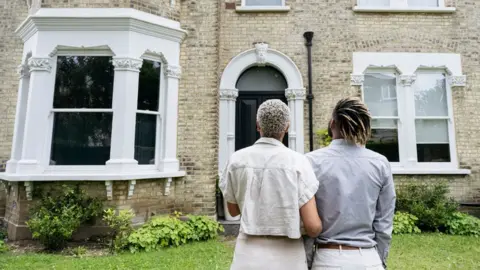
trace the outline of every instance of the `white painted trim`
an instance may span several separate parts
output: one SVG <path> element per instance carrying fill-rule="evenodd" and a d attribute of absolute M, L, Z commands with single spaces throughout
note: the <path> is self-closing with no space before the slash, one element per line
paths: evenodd
<path fill-rule="evenodd" d="M 363 99 L 363 92 L 364 74 L 371 72 L 390 72 L 393 70 L 397 70 L 397 91 L 399 118 L 398 126 L 400 163 L 391 167 L 400 174 L 467 174 L 471 171 L 459 169 L 455 137 L 452 92 L 452 86 L 466 86 L 466 77 L 462 74 L 461 61 L 461 56 L 458 54 L 441 54 L 433 53 L 429 54 L 421 53 L 369 53 L 359 52 L 353 54 L 353 70 L 351 84 L 361 86 Z M 429 163 L 417 161 L 416 139 L 415 128 L 415 119 L 444 119 L 448 120 L 448 132 L 450 152 L 450 162 L 431 162 Z M 432 117 L 416 117 L 415 112 L 415 103 L 413 86 L 415 85 L 418 73 L 423 73 L 425 72 L 441 72 L 446 74 L 446 86 L 448 113 L 448 116 Z"/>
<path fill-rule="evenodd" d="M 236 12 L 242 13 L 246 13 L 265 12 L 286 12 L 290 11 L 290 7 L 288 6 L 237 6 L 236 8 Z"/>
<path fill-rule="evenodd" d="M 237 80 L 244 71 L 253 66 L 262 66 L 269 65 L 279 70 L 284 76 L 289 87 L 285 91 L 291 113 L 291 123 L 289 133 L 289 147 L 294 150 L 303 153 L 305 148 L 304 143 L 304 108 L 305 90 L 302 77 L 300 71 L 293 61 L 286 55 L 278 51 L 268 48 L 268 44 L 263 43 L 255 44 L 255 48 L 251 49 L 239 54 L 231 60 L 224 70 L 220 81 L 219 94 L 220 103 L 219 122 L 219 145 L 218 164 L 219 176 L 226 165 L 229 158 L 235 151 L 235 108 L 238 91 L 236 87 Z"/>
<path fill-rule="evenodd" d="M 20 127 L 14 130 L 14 143 L 22 146 L 11 153 L 11 158 L 7 165 L 7 173 L 1 176 L 18 181 L 27 179 L 50 180 L 99 180 L 110 179 L 170 177 L 168 173 L 186 175 L 179 171 L 179 163 L 176 157 L 178 96 L 178 80 L 181 74 L 180 59 L 180 42 L 186 37 L 186 31 L 182 30 L 178 22 L 136 10 L 109 8 L 102 9 L 88 8 L 68 8 L 66 9 L 40 9 L 26 19 L 17 30 L 17 34 L 24 40 L 23 64 L 20 69 L 22 81 L 28 80 L 29 84 L 21 84 L 28 96 L 28 101 L 23 101 L 27 116 L 16 118 L 16 123 L 25 122 L 25 132 Z M 91 166 L 50 166 L 50 157 L 53 123 L 53 112 L 113 112 L 111 157 L 107 165 Z M 56 68 L 56 60 L 58 55 L 84 56 L 89 55 L 113 57 L 112 63 L 115 67 L 115 78 L 112 108 L 90 109 L 52 108 Z M 161 75 L 159 112 L 137 111 L 136 88 L 138 88 L 138 74 L 143 58 L 162 62 Z M 155 165 L 138 165 L 133 156 L 134 129 L 136 113 L 156 114 L 158 117 Z M 27 62 L 29 70 L 25 69 Z M 34 86 L 36 91 L 31 91 Z"/>
<path fill-rule="evenodd" d="M 41 8 L 35 14 L 29 15 L 25 21 L 24 20 L 15 32 L 25 41 L 32 37 L 37 31 L 130 31 L 165 39 L 171 40 L 180 43 L 185 38 L 187 32 L 181 29 L 179 22 L 130 8 Z"/>
<path fill-rule="evenodd" d="M 379 12 L 380 13 L 452 13 L 456 12 L 456 8 L 454 7 L 434 7 L 430 8 L 424 7 L 407 7 L 403 8 L 389 7 L 369 7 L 355 6 L 353 9 L 354 12 L 363 13 Z"/>
<path fill-rule="evenodd" d="M 135 173 L 87 173 L 79 171 L 61 174 L 57 173 L 53 174 L 18 174 L 0 173 L 0 179 L 13 182 L 33 181 L 31 182 L 40 181 L 119 181 L 130 180 L 153 179 L 176 178 L 186 176 L 186 171 L 168 172 L 161 172 L 154 170 L 151 171 L 143 171 Z"/>
<path fill-rule="evenodd" d="M 471 170 L 465 169 L 408 169 L 392 167 L 392 173 L 395 175 L 469 175 L 471 174 Z"/>

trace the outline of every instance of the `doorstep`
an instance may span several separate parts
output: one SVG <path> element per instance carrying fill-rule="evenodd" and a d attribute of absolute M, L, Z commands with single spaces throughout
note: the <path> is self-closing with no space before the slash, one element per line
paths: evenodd
<path fill-rule="evenodd" d="M 223 219 L 219 219 L 218 221 L 224 228 L 223 236 L 238 236 L 240 224 L 240 222 L 239 220 L 235 221 L 228 221 Z"/>

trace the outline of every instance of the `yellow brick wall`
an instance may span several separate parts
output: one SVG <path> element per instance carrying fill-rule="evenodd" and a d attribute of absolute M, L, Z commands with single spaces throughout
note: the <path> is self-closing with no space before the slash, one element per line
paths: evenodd
<path fill-rule="evenodd" d="M 229 61 L 240 52 L 253 48 L 252 43 L 261 41 L 269 43 L 270 47 L 286 54 L 295 62 L 304 76 L 304 82 L 307 87 L 307 54 L 303 36 L 304 31 L 315 31 L 312 53 L 314 105 L 314 130 L 325 128 L 332 108 L 337 100 L 347 95 L 358 95 L 358 88 L 350 86 L 350 75 L 352 71 L 352 52 L 412 52 L 435 53 L 458 53 L 462 55 L 462 69 L 467 78 L 467 88 L 453 88 L 454 109 L 458 157 L 462 168 L 471 168 L 473 174 L 467 177 L 415 176 L 399 176 L 395 177 L 399 185 L 403 180 L 436 181 L 443 179 L 450 181 L 452 194 L 462 201 L 480 201 L 480 137 L 473 135 L 480 131 L 480 109 L 480 54 L 479 34 L 480 2 L 464 0 L 449 2 L 449 6 L 456 6 L 457 10 L 454 14 L 431 14 L 413 13 L 409 14 L 357 13 L 351 11 L 356 1 L 339 1 L 291 0 L 286 2 L 292 9 L 286 13 L 238 13 L 225 3 L 234 3 L 240 6 L 241 0 L 223 0 L 220 33 L 220 69 L 223 70 Z M 308 119 L 305 113 L 305 140 L 308 145 Z"/>

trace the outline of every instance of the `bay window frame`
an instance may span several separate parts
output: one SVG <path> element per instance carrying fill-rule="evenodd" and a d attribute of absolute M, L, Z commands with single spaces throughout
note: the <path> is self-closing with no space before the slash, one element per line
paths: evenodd
<path fill-rule="evenodd" d="M 389 6 L 381 6 L 375 5 L 361 4 L 361 0 L 357 0 L 353 8 L 353 11 L 358 12 L 419 12 L 442 13 L 452 13 L 456 11 L 455 7 L 446 6 L 445 0 L 438 0 L 438 6 L 434 7 L 424 6 L 413 6 L 408 4 L 408 0 L 389 0 Z"/>
<path fill-rule="evenodd" d="M 398 113 L 398 119 L 397 123 L 398 131 L 399 157 L 401 162 L 390 162 L 394 174 L 470 174 L 470 170 L 460 169 L 459 164 L 456 143 L 452 92 L 454 87 L 463 87 L 466 83 L 466 77 L 461 72 L 461 56 L 456 54 L 392 53 L 367 53 L 360 52 L 353 55 L 353 72 L 351 76 L 351 86 L 358 86 L 363 100 L 364 100 L 364 76 L 369 73 L 390 73 L 395 72 L 397 76 L 396 85 Z M 438 119 L 447 120 L 450 157 L 450 162 L 418 162 L 416 132 L 415 123 L 416 119 Z M 427 117 L 417 116 L 415 110 L 415 102 L 414 87 L 418 73 L 445 73 L 445 85 L 448 115 L 440 117 Z M 374 117 L 372 119 L 392 119 L 392 117 Z"/>

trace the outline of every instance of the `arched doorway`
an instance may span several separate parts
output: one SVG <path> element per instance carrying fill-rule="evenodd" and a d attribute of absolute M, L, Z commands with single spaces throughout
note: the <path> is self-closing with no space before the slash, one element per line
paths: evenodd
<path fill-rule="evenodd" d="M 288 104 L 285 94 L 285 90 L 288 86 L 286 79 L 276 68 L 269 66 L 255 66 L 248 69 L 241 74 L 236 84 L 236 89 L 238 89 L 238 96 L 236 100 L 235 143 L 235 151 L 239 150 L 252 145 L 260 136 L 256 129 L 256 114 L 260 105 L 267 100 L 272 99 L 279 99 Z M 283 143 L 288 147 L 288 135 L 284 138 Z"/>

